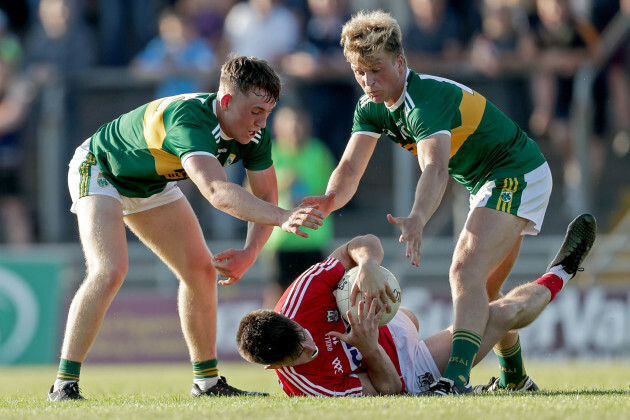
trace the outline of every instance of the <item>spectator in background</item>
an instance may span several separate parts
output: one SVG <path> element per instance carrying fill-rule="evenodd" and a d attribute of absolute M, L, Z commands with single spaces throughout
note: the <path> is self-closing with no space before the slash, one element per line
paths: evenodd
<path fill-rule="evenodd" d="M 59 139 L 60 149 L 56 150 L 61 159 L 50 164 L 60 164 L 71 156 L 73 148 L 72 141 L 63 141 L 76 138 L 78 129 L 76 123 L 79 113 L 78 109 L 79 95 L 68 94 L 74 88 L 80 85 L 80 77 L 90 78 L 86 70 L 96 65 L 96 44 L 93 32 L 82 19 L 77 0 L 40 0 L 37 10 L 37 18 L 30 27 L 25 40 L 25 74 L 34 84 L 37 89 L 37 98 L 32 111 L 42 123 L 36 128 L 47 134 L 54 133 Z"/>
<path fill-rule="evenodd" d="M 281 56 L 293 51 L 301 39 L 301 32 L 297 16 L 277 0 L 249 0 L 238 3 L 230 9 L 224 24 L 224 34 L 229 50 L 237 55 L 256 56 L 269 62 L 273 65 L 277 63 Z"/>
<path fill-rule="evenodd" d="M 606 138 L 613 137 L 613 149 L 618 156 L 623 156 L 629 152 L 630 145 L 630 50 L 628 43 L 630 36 L 626 35 L 625 39 L 605 64 L 594 85 L 593 93 L 595 104 L 594 132 L 595 136 L 590 152 L 591 160 L 591 169 L 590 173 L 593 185 L 597 185 L 602 173 L 606 156 Z M 599 53 L 603 47 L 601 43 L 601 37 L 618 13 L 630 14 L 630 0 L 600 0 L 592 1 L 589 19 L 597 33 L 597 48 Z M 608 116 L 612 116 L 612 120 L 610 122 Z M 625 10 L 622 3 L 626 3 Z"/>
<path fill-rule="evenodd" d="M 460 21 L 456 13 L 450 6 L 448 1 L 442 0 L 409 0 L 413 20 L 403 35 L 405 42 L 405 51 L 409 66 L 425 73 L 442 74 L 452 71 L 454 64 L 461 61 L 464 57 L 466 45 L 465 35 L 462 30 L 466 25 Z"/>
<path fill-rule="evenodd" d="M 16 36 L 9 32 L 6 15 L 0 11 L 0 216 L 3 241 L 12 246 L 21 247 L 33 241 L 33 228 L 29 210 L 25 200 L 22 184 L 22 170 L 24 166 L 24 152 L 22 131 L 29 112 L 29 107 L 33 97 L 33 90 L 30 83 L 18 77 L 17 71 L 21 63 L 22 55 L 22 49 Z"/>
<path fill-rule="evenodd" d="M 531 33 L 533 37 L 532 41 L 535 49 L 535 60 L 533 88 L 534 109 L 529 122 L 531 132 L 536 137 L 545 136 L 549 138 L 556 153 L 562 159 L 566 199 L 566 211 L 571 212 L 571 184 L 579 178 L 579 166 L 576 155 L 573 149 L 570 134 L 569 116 L 573 90 L 574 77 L 578 69 L 590 57 L 588 47 L 590 28 L 585 21 L 575 19 L 570 8 L 569 0 L 536 0 L 536 19 Z"/>
<path fill-rule="evenodd" d="M 28 26 L 31 15 L 30 4 L 33 2 L 29 0 L 0 0 L 0 10 L 4 13 L 8 23 L 9 29 L 19 37 L 23 36 Z"/>
<path fill-rule="evenodd" d="M 157 34 L 157 22 L 160 11 L 168 1 L 164 0 L 96 0 L 91 4 L 97 16 L 98 38 L 99 53 L 101 64 L 108 66 L 127 66 L 132 58 Z"/>
<path fill-rule="evenodd" d="M 25 42 L 25 54 L 27 70 L 36 83 L 44 83 L 75 75 L 94 65 L 96 60 L 95 49 L 95 40 L 93 34 L 87 26 L 80 18 L 75 1 L 69 0 L 41 0 L 38 9 L 38 18 L 28 31 Z"/>
<path fill-rule="evenodd" d="M 194 25 L 199 36 L 209 43 L 209 46 L 220 56 L 227 55 L 230 51 L 225 51 L 226 47 L 223 42 L 224 22 L 229 11 L 237 0 L 178 0 L 174 6 L 177 11 L 187 17 L 187 20 Z"/>
<path fill-rule="evenodd" d="M 474 70 L 481 72 L 482 76 L 476 74 L 475 79 L 476 84 L 483 84 L 486 93 L 496 105 L 521 126 L 526 127 L 531 111 L 531 90 L 529 81 L 527 76 L 533 63 L 534 51 L 528 36 L 529 26 L 527 13 L 519 6 L 510 5 L 504 0 L 484 0 L 481 6 L 481 15 L 482 23 L 479 31 L 472 39 L 469 52 L 470 64 Z"/>
<path fill-rule="evenodd" d="M 529 65 L 532 61 L 534 51 L 531 47 L 531 43 L 526 42 L 526 36 L 529 30 L 527 16 L 520 7 L 508 5 L 504 0 L 484 0 L 481 7 L 482 21 L 481 32 L 474 37 L 470 50 L 471 64 L 485 75 L 489 77 L 496 77 L 507 72 L 521 71 L 524 67 Z"/>
<path fill-rule="evenodd" d="M 215 66 L 215 56 L 213 51 L 207 43 L 197 34 L 194 26 L 183 15 L 168 7 L 161 14 L 159 20 L 159 35 L 151 41 L 134 59 L 131 66 L 133 71 L 138 77 L 158 82 L 155 98 L 159 98 L 184 93 L 192 93 L 206 90 L 206 82 Z"/>
<path fill-rule="evenodd" d="M 411 23 L 412 17 L 410 11 L 409 5 L 407 1 L 375 0 L 348 0 L 349 4 L 350 14 L 354 14 L 362 10 L 375 10 L 379 9 L 391 13 L 397 20 L 404 32 Z"/>
<path fill-rule="evenodd" d="M 308 104 L 314 125 L 313 132 L 316 137 L 323 139 L 334 155 L 336 159 L 340 158 L 344 150 L 349 128 L 348 122 L 354 109 L 355 85 L 348 79 L 345 59 L 339 41 L 342 26 L 348 17 L 346 0 L 307 0 L 309 17 L 305 24 L 304 39 L 295 52 L 282 58 L 281 67 L 286 74 L 292 76 L 296 82 L 295 90 L 302 103 Z"/>
<path fill-rule="evenodd" d="M 292 52 L 301 39 L 301 30 L 297 16 L 290 10 L 277 0 L 247 0 L 235 4 L 229 11 L 224 24 L 224 44 L 227 51 L 239 55 L 259 57 L 267 61 L 273 66 L 279 66 L 279 62 L 284 55 Z M 236 168 L 229 176 L 233 182 L 241 184 L 245 180 L 245 175 L 241 168 Z"/>
<path fill-rule="evenodd" d="M 294 107 L 283 107 L 276 110 L 272 125 L 274 138 L 272 145 L 272 154 L 277 177 L 279 194 L 278 205 L 285 208 L 293 208 L 299 205 L 304 196 L 316 194 L 326 187 L 327 180 L 335 166 L 335 161 L 330 151 L 320 139 L 311 136 L 311 118 L 304 110 Z M 281 230 L 274 229 L 265 249 L 273 253 L 275 269 L 272 280 L 268 285 L 264 294 L 263 308 L 273 308 L 286 289 L 306 268 L 323 260 L 329 244 L 333 237 L 333 224 L 331 218 L 317 230 L 310 232 L 308 240 L 297 238 Z"/>

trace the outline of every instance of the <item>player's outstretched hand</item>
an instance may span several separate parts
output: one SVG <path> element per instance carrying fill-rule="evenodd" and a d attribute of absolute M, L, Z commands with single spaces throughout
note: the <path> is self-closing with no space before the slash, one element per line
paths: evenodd
<path fill-rule="evenodd" d="M 350 332 L 345 334 L 331 330 L 328 334 L 337 338 L 355 347 L 361 351 L 365 352 L 372 349 L 378 345 L 379 328 L 378 324 L 385 310 L 385 306 L 379 304 L 378 299 L 372 299 L 369 305 L 363 300 L 359 301 L 358 312 L 358 317 L 355 318 L 349 310 L 346 315 L 351 328 Z M 376 308 L 380 306 L 380 310 Z"/>
<path fill-rule="evenodd" d="M 316 230 L 323 224 L 323 216 L 316 206 L 299 206 L 291 210 L 286 211 L 285 219 L 280 225 L 283 231 L 295 234 L 308 239 L 308 234 L 305 232 L 299 229 L 299 227 L 304 227 Z"/>
<path fill-rule="evenodd" d="M 391 312 L 391 302 L 395 302 L 397 298 L 388 282 L 386 277 L 382 275 L 379 264 L 374 261 L 359 266 L 358 272 L 350 294 L 350 304 L 354 306 L 359 292 L 361 292 L 365 298 L 369 303 L 372 299 L 377 299 L 379 305 L 385 305 L 387 314 Z"/>
<path fill-rule="evenodd" d="M 213 256 L 212 263 L 218 273 L 219 277 L 225 277 L 227 280 L 219 280 L 218 283 L 222 285 L 230 285 L 236 283 L 254 263 L 256 258 L 257 257 L 250 252 L 245 250 L 231 249 L 218 253 Z"/>
<path fill-rule="evenodd" d="M 333 207 L 335 198 L 335 192 L 332 191 L 324 195 L 304 197 L 300 206 L 317 206 L 318 210 L 322 213 L 324 219 L 327 218 L 334 209 Z"/>
<path fill-rule="evenodd" d="M 422 237 L 422 228 L 417 217 L 394 217 L 390 214 L 387 214 L 387 219 L 390 223 L 398 226 L 401 230 L 401 234 L 399 238 L 399 243 L 407 242 L 406 249 L 406 257 L 411 259 L 411 264 L 415 266 L 419 266 L 421 251 L 420 253 Z"/>

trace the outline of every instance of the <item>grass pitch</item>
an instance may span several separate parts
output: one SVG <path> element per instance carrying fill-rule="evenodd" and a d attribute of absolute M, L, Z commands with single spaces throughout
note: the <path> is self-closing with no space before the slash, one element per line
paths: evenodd
<path fill-rule="evenodd" d="M 46 394 L 56 375 L 56 366 L 0 367 L 0 419 L 44 419 L 53 418 L 76 419 L 186 419 L 210 417 L 223 420 L 248 418 L 257 420 L 272 419 L 387 419 L 428 418 L 460 420 L 526 418 L 530 420 L 553 419 L 617 419 L 630 417 L 630 361 L 613 362 L 530 362 L 527 367 L 529 373 L 543 391 L 525 395 L 509 394 L 439 398 L 435 397 L 374 397 L 335 399 L 286 397 L 277 384 L 275 374 L 260 367 L 242 363 L 220 363 L 220 373 L 228 378 L 229 383 L 239 388 L 269 392 L 271 397 L 223 398 L 209 398 L 191 399 L 188 395 L 192 382 L 192 368 L 186 364 L 162 365 L 85 365 L 82 372 L 81 388 L 88 401 L 51 403 L 46 401 Z M 473 384 L 485 383 L 499 371 L 493 358 L 488 358 L 473 370 Z"/>

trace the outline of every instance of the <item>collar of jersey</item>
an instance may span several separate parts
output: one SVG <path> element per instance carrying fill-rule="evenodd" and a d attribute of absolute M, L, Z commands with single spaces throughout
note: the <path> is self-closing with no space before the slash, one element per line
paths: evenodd
<path fill-rule="evenodd" d="M 407 88 L 409 81 L 410 70 L 411 69 L 407 68 L 405 86 L 401 95 L 397 101 L 390 107 L 386 106 L 389 111 L 392 112 L 396 111 L 404 102 L 407 90 Z"/>
<path fill-rule="evenodd" d="M 232 140 L 232 138 L 228 136 L 224 133 L 222 129 L 219 124 L 220 132 L 220 137 L 225 140 Z M 212 110 L 216 117 L 217 114 L 216 109 L 217 105 L 217 101 L 216 96 L 215 98 L 212 102 Z"/>

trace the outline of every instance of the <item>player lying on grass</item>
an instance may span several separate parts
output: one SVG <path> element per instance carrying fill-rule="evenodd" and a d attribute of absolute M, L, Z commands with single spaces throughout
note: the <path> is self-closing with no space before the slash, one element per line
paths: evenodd
<path fill-rule="evenodd" d="M 342 396 L 416 394 L 436 395 L 427 389 L 443 372 L 450 358 L 452 337 L 452 326 L 423 340 L 419 339 L 417 318 L 407 309 L 402 307 L 388 325 L 378 328 L 378 320 L 387 307 L 374 300 L 359 303 L 359 316 L 354 318 L 348 310 L 348 326 L 339 314 L 333 292 L 346 270 L 359 265 L 360 275 L 373 276 L 383 259 L 383 250 L 379 239 L 372 235 L 356 237 L 337 249 L 324 261 L 311 267 L 292 283 L 274 309 L 253 311 L 242 319 L 237 335 L 237 343 L 240 354 L 248 361 L 265 365 L 270 369 L 275 369 L 283 390 L 290 396 Z M 591 215 L 581 215 L 569 225 L 563 244 L 547 270 L 547 274 L 532 282 L 517 287 L 504 297 L 489 304 L 489 318 L 475 363 L 482 359 L 508 331 L 526 326 L 536 318 L 569 280 L 574 277 L 595 240 L 596 222 Z M 494 389 L 487 385 L 475 387 L 480 392 Z"/>

